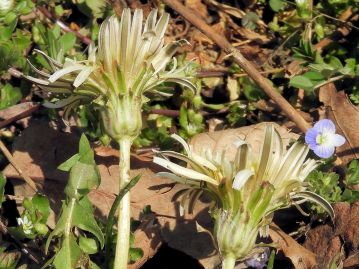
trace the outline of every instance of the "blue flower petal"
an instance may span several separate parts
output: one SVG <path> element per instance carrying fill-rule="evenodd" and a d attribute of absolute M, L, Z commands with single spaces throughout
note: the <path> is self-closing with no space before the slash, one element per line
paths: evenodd
<path fill-rule="evenodd" d="M 344 144 L 346 141 L 344 137 L 338 134 L 334 134 L 332 140 L 333 138 L 332 144 L 333 142 L 333 146 L 338 147 Z"/>
<path fill-rule="evenodd" d="M 309 146 L 309 148 L 313 150 L 317 145 L 316 139 L 319 134 L 318 130 L 314 128 L 311 128 L 306 132 L 305 137 L 305 141 Z"/>
<path fill-rule="evenodd" d="M 330 133 L 335 133 L 335 129 L 336 129 L 334 124 L 331 120 L 325 119 L 318 121 L 314 126 L 313 128 L 317 130 L 318 132 L 323 134 Z"/>
<path fill-rule="evenodd" d="M 330 145 L 319 145 L 314 148 L 314 152 L 318 157 L 323 158 L 327 158 L 331 157 L 334 153 L 335 149 L 335 147 Z"/>

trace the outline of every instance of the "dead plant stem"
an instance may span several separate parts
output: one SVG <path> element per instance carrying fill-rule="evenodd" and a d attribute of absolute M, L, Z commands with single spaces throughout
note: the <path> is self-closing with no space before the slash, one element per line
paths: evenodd
<path fill-rule="evenodd" d="M 301 131 L 306 132 L 310 125 L 299 113 L 271 84 L 266 78 L 262 76 L 252 63 L 251 63 L 235 48 L 231 44 L 225 37 L 214 30 L 199 16 L 192 10 L 186 7 L 177 0 L 164 0 L 164 3 L 171 7 L 201 31 L 212 40 L 232 58 L 263 90 L 281 109 L 285 113 L 289 119 L 293 121 Z"/>
<path fill-rule="evenodd" d="M 29 176 L 24 173 L 15 161 L 12 155 L 3 142 L 0 139 L 0 149 L 4 155 L 15 169 L 19 174 L 26 182 L 35 192 L 38 192 L 38 190 L 35 183 L 34 182 Z"/>

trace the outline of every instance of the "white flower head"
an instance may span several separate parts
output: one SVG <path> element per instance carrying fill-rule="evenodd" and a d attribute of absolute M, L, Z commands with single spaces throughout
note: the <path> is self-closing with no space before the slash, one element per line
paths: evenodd
<path fill-rule="evenodd" d="M 31 234 L 33 231 L 34 227 L 32 221 L 26 215 L 22 217 L 24 218 L 17 218 L 18 225 L 21 226 L 22 226 L 23 232 L 27 235 Z"/>

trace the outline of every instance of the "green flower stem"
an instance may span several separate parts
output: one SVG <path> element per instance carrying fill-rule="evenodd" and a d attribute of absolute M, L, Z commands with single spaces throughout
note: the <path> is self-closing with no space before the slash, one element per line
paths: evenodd
<path fill-rule="evenodd" d="M 226 256 L 225 254 L 222 264 L 222 269 L 233 269 L 235 265 L 235 260 L 236 262 L 235 256 L 231 254 L 227 254 Z"/>
<path fill-rule="evenodd" d="M 118 217 L 118 226 L 116 245 L 116 250 L 114 264 L 114 269 L 127 269 L 128 261 L 129 250 L 130 234 L 130 192 L 127 192 L 122 199 L 120 203 Z M 120 158 L 119 162 L 120 176 L 119 192 L 129 183 L 130 179 L 129 173 L 130 171 L 130 150 L 133 139 L 125 138 L 119 141 L 120 149 Z"/>

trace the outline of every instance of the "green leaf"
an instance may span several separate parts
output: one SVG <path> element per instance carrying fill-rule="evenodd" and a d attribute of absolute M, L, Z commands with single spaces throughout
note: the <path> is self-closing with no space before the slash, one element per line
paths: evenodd
<path fill-rule="evenodd" d="M 93 209 L 91 204 L 86 195 L 79 201 L 73 198 L 68 202 L 64 202 L 61 214 L 55 228 L 48 237 L 45 248 L 46 252 L 53 237 L 56 236 L 64 236 L 65 240 L 69 235 L 65 233 L 68 230 L 72 230 L 72 228 L 76 227 L 82 230 L 89 232 L 95 236 L 99 242 L 102 249 L 104 242 L 104 237 L 101 230 L 96 221 L 94 215 Z"/>
<path fill-rule="evenodd" d="M 272 250 L 270 254 L 270 256 L 268 260 L 267 267 L 267 269 L 272 269 L 274 268 L 275 254 L 276 253 L 275 250 Z"/>
<path fill-rule="evenodd" d="M 80 159 L 80 155 L 78 154 L 73 155 L 70 159 L 69 159 L 64 162 L 57 167 L 57 169 L 61 170 L 62 171 L 68 172 L 79 160 Z"/>
<path fill-rule="evenodd" d="M 339 69 L 343 68 L 343 66 L 341 62 L 337 57 L 331 56 L 329 62 L 329 63 L 333 68 L 334 69 Z"/>
<path fill-rule="evenodd" d="M 14 31 L 16 27 L 17 23 L 17 18 L 16 18 L 7 26 L 0 27 L 0 41 L 10 40 L 9 39 L 11 38 L 12 34 Z"/>
<path fill-rule="evenodd" d="M 14 87 L 10 84 L 6 84 L 0 91 L 0 109 L 3 109 L 11 106 L 14 105 L 21 100 L 22 96 L 20 89 L 16 87 Z"/>
<path fill-rule="evenodd" d="M 300 88 L 307 90 L 311 89 L 314 87 L 314 83 L 307 77 L 300 75 L 299 75 L 291 78 L 289 83 L 291 87 Z"/>
<path fill-rule="evenodd" d="M 55 256 L 53 263 L 56 269 L 70 269 L 77 268 L 77 265 L 81 257 L 81 253 L 82 253 L 80 248 L 77 244 L 75 239 L 73 235 L 70 234 L 69 238 L 68 238 L 63 242 L 62 246 Z"/>
<path fill-rule="evenodd" d="M 79 145 L 79 153 L 81 161 L 82 162 L 89 164 L 93 164 L 95 163 L 94 158 L 94 153 L 91 147 L 90 143 L 87 138 L 86 135 L 82 134 Z"/>
<path fill-rule="evenodd" d="M 266 97 L 261 88 L 256 85 L 252 80 L 247 77 L 245 77 L 239 80 L 240 86 L 244 87 L 243 88 L 243 92 L 245 96 L 249 101 L 253 101 L 254 102 L 264 98 L 266 98 Z"/>
<path fill-rule="evenodd" d="M 100 182 L 100 174 L 96 164 L 87 164 L 79 161 L 70 169 L 69 181 L 65 189 L 65 192 L 68 197 L 73 198 L 79 199 L 83 196 L 87 194 L 92 188 L 99 186 Z"/>
<path fill-rule="evenodd" d="M 345 184 L 348 186 L 356 185 L 359 184 L 359 162 L 358 160 L 355 160 L 351 161 L 347 169 L 346 173 Z"/>
<path fill-rule="evenodd" d="M 304 72 L 303 76 L 311 80 L 312 82 L 317 83 L 324 81 L 326 78 L 319 72 L 313 71 L 309 71 L 305 73 Z"/>
<path fill-rule="evenodd" d="M 82 236 L 80 236 L 79 243 L 79 245 L 82 250 L 83 251 L 88 254 L 93 254 L 97 253 L 98 249 L 98 247 L 96 242 L 97 241 L 91 238 L 87 238 Z"/>
<path fill-rule="evenodd" d="M 131 262 L 135 262 L 143 257 L 144 252 L 143 251 L 141 248 L 130 248 L 129 253 L 130 260 Z"/>
<path fill-rule="evenodd" d="M 4 202 L 5 201 L 4 196 L 6 182 L 6 178 L 4 177 L 2 173 L 0 173 L 0 209 L 3 201 Z"/>
<path fill-rule="evenodd" d="M 59 40 L 60 43 L 64 53 L 65 53 L 72 49 L 76 43 L 76 38 L 75 34 L 70 32 L 71 33 L 67 33 L 60 37 Z"/>
<path fill-rule="evenodd" d="M 271 8 L 273 11 L 277 12 L 283 8 L 285 3 L 284 0 L 269 0 L 269 4 Z"/>
<path fill-rule="evenodd" d="M 359 191 L 349 189 L 345 189 L 342 195 L 342 201 L 344 201 L 350 203 L 354 203 L 359 200 Z"/>
<path fill-rule="evenodd" d="M 73 216 L 73 225 L 74 225 L 81 229 L 89 232 L 93 234 L 98 240 L 100 244 L 101 248 L 103 248 L 104 244 L 104 237 L 100 228 L 97 223 L 95 219 L 92 205 L 88 199 L 86 195 L 85 197 L 80 200 L 76 205 L 74 209 Z"/>
<path fill-rule="evenodd" d="M 34 212 L 36 215 L 37 221 L 42 222 L 40 223 L 46 224 L 48 217 L 50 213 L 50 206 L 49 201 L 47 197 L 39 194 L 36 194 L 31 200 Z"/>

